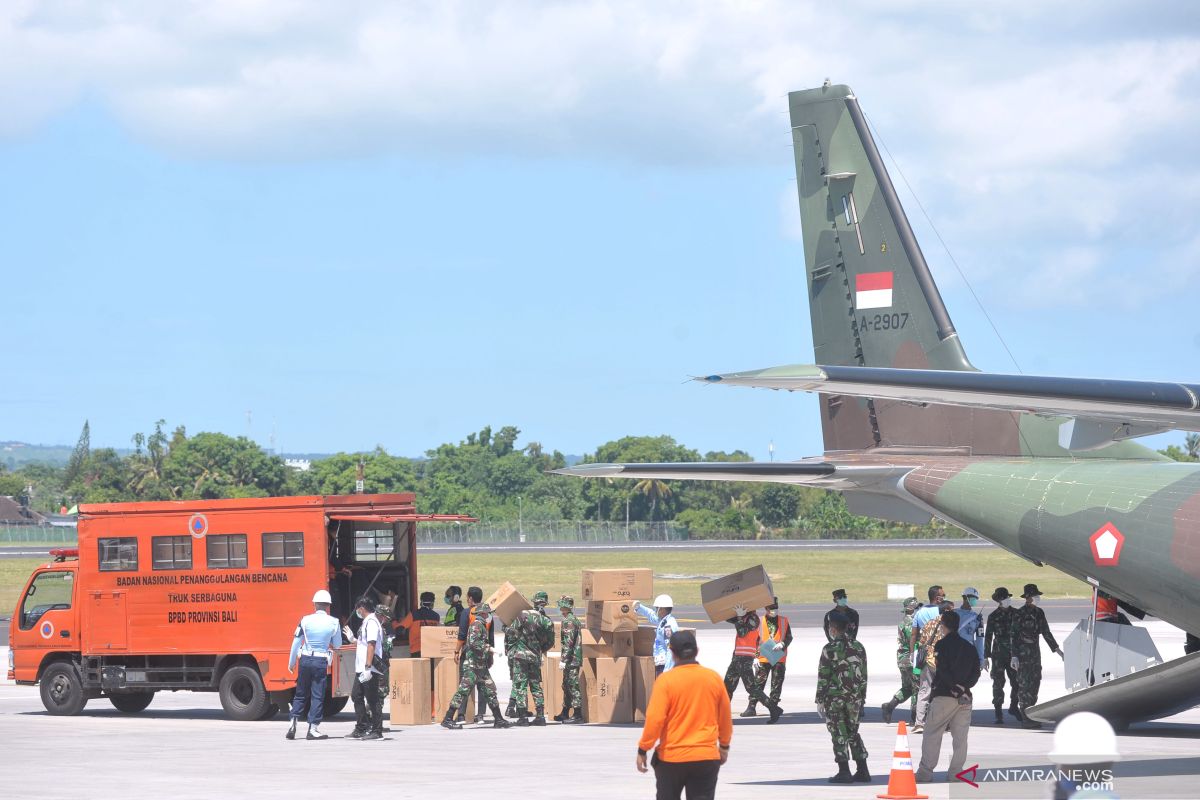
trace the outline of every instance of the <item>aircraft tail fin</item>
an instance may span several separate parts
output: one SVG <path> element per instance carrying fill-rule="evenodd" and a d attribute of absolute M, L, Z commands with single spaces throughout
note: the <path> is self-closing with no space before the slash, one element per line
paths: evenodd
<path fill-rule="evenodd" d="M 885 167 L 855 95 L 847 85 L 826 85 L 820 88 L 790 93 L 789 100 L 816 365 L 973 371 Z M 963 447 L 985 452 L 1020 453 L 1013 416 L 1003 412 L 964 411 L 942 407 L 918 408 L 886 401 L 821 395 L 821 409 L 826 451 L 842 451 L 884 446 Z"/>

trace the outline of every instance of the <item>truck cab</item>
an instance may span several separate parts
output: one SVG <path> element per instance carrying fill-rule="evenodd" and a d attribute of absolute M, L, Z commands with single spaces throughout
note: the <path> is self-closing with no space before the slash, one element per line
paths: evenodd
<path fill-rule="evenodd" d="M 81 688 L 73 685 L 69 669 L 46 669 L 56 664 L 70 663 L 72 655 L 80 650 L 79 605 L 77 598 L 78 572 L 78 551 L 74 549 L 60 549 L 49 552 L 55 560 L 36 569 L 21 594 L 18 607 L 10 622 L 8 679 L 27 684 L 40 682 L 43 702 L 45 706 L 65 709 L 64 713 L 78 713 L 86 701 Z"/>

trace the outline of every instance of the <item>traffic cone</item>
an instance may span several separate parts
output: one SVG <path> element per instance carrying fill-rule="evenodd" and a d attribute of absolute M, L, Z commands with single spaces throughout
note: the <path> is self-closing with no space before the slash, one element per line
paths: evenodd
<path fill-rule="evenodd" d="M 918 794 L 913 768 L 911 752 L 909 748 L 907 728 L 905 721 L 899 721 L 892 767 L 889 778 L 887 793 L 876 796 L 882 800 L 927 800 L 927 795 Z"/>

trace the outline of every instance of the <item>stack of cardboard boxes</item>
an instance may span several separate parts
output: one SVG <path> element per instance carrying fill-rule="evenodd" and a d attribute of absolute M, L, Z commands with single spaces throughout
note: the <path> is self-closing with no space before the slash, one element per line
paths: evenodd
<path fill-rule="evenodd" d="M 454 659 L 457 643 L 458 627 L 429 626 L 421 630 L 422 658 L 409 658 L 397 657 L 394 651 L 389 670 L 389 718 L 392 725 L 419 725 L 442 719 L 448 708 L 459 683 L 459 671 Z M 487 601 L 500 621 L 507 625 L 520 611 L 532 608 L 532 604 L 507 581 Z M 465 712 L 467 719 L 473 717 L 475 710 L 475 691 L 468 696 Z"/>

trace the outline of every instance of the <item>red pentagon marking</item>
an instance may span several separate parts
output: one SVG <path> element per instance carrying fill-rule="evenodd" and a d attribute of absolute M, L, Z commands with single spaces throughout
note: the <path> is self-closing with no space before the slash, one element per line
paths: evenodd
<path fill-rule="evenodd" d="M 1120 556 L 1126 538 L 1110 521 L 1093 534 L 1089 540 L 1093 557 L 1096 565 L 1101 566 L 1118 566 Z"/>

